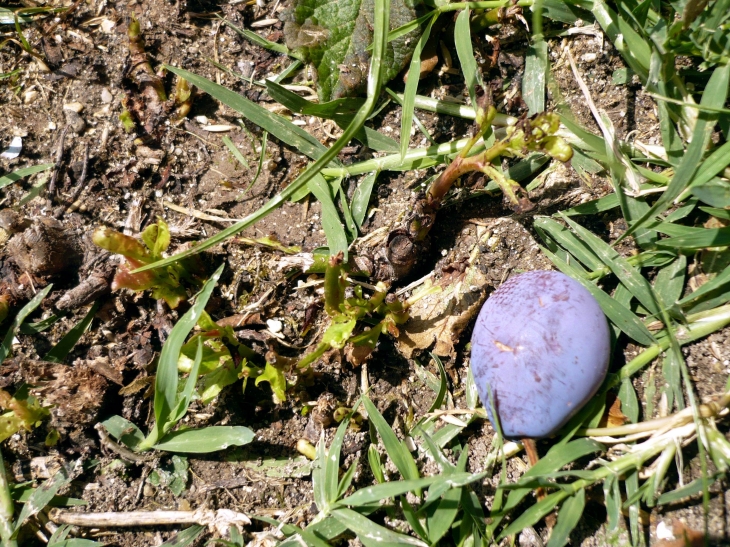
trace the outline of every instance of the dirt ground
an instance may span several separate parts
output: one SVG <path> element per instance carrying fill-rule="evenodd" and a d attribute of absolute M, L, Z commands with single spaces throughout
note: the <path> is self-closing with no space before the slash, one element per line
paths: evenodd
<path fill-rule="evenodd" d="M 9 43 L 0 52 L 0 74 L 21 69 L 0 88 L 0 141 L 4 150 L 14 136 L 22 137 L 22 154 L 15 160 L 1 160 L 3 173 L 35 163 L 58 162 L 56 187 L 19 206 L 23 197 L 51 170 L 0 190 L 0 209 L 13 209 L 37 229 L 38 238 L 24 250 L 0 249 L 1 290 L 22 305 L 41 287 L 54 283 L 50 295 L 29 323 L 50 315 L 68 291 L 94 276 L 107 282 L 93 298 L 101 304 L 93 322 L 63 364 L 44 363 L 40 358 L 87 314 L 91 302 L 68 308 L 69 314 L 41 334 L 19 334 L 11 358 L 0 366 L 0 387 L 14 391 L 22 382 L 44 384 L 43 394 L 55 405 L 52 424 L 62 436 L 53 448 L 44 443 L 51 423 L 12 437 L 2 446 L 6 463 L 17 481 L 42 479 L 29 462 L 67 462 L 82 456 L 87 467 L 64 494 L 84 499 L 90 512 L 221 507 L 304 525 L 316 515 L 309 475 L 292 467 L 278 473 L 268 472 L 259 464 L 272 458 L 301 458 L 295 448 L 299 438 L 316 442 L 323 426 L 301 412 L 305 401 L 352 403 L 360 396 L 361 372 L 336 355 L 316 362 L 314 381 L 282 404 L 273 404 L 269 387 L 249 385 L 241 397 L 241 381 L 227 388 L 211 406 L 192 406 L 186 425 L 244 425 L 257 432 L 253 443 L 212 455 L 189 457 L 190 478 L 180 496 L 149 479 L 155 465 L 170 469 L 170 455 L 143 464 L 121 464 L 117 454 L 101 443 L 93 425 L 116 413 L 142 426 L 150 420 L 151 407 L 144 381 L 154 375 L 154 360 L 185 305 L 176 311 L 146 294 L 107 290 L 117 259 L 93 245 L 90 234 L 102 225 L 134 236 L 161 216 L 171 225 L 173 252 L 212 235 L 230 223 L 203 220 L 179 211 L 179 207 L 237 220 L 253 212 L 293 180 L 307 163 L 303 155 L 269 137 L 262 175 L 246 194 L 258 163 L 262 130 L 228 109 L 202 93 L 194 97 L 189 119 L 180 124 L 163 122 L 148 143 L 138 143 L 119 124 L 123 96 L 131 90 L 125 75 L 129 64 L 128 21 L 139 19 L 153 67 L 165 62 L 205 76 L 271 109 L 276 105 L 265 92 L 216 68 L 209 59 L 255 80 L 281 72 L 291 61 L 254 45 L 220 22 L 218 14 L 243 29 L 279 15 L 284 3 L 139 0 L 76 1 L 69 12 L 25 26 L 25 34 L 42 62 Z M 468 178 L 439 215 L 430 250 L 403 285 L 433 272 L 435 280 L 451 274 L 487 235 L 478 260 L 482 281 L 473 293 L 479 302 L 514 272 L 551 267 L 540 251 L 532 219 L 610 193 L 610 182 L 596 175 L 585 181 L 562 164 L 551 170 L 530 196 L 538 207 L 528 215 L 514 216 L 498 196 L 476 191 L 484 181 Z M 300 337 L 306 312 L 322 299 L 317 286 L 299 288 L 304 276 L 288 276 L 280 267 L 282 254 L 233 239 L 203 255 L 208 273 L 224 262 L 227 267 L 208 310 L 216 321 L 255 309 L 237 335 L 262 357 L 272 343 L 286 355 L 299 355 L 316 341 L 327 321 L 320 307 L 311 331 Z M 654 104 L 637 83 L 615 85 L 612 73 L 623 66 L 618 54 L 595 28 L 586 27 L 584 33 L 550 40 L 550 59 L 562 97 L 585 126 L 597 130 L 564 56 L 569 46 L 598 106 L 607 111 L 620 137 L 658 144 L 659 130 Z M 383 339 L 366 367 L 372 398 L 397 432 L 409 410 L 419 416 L 428 411 L 433 394 L 418 374 L 416 362 L 391 339 Z M 240 236 L 275 236 L 280 242 L 310 250 L 325 244 L 318 202 L 311 198 L 298 203 L 288 203 Z M 380 175 L 362 235 L 392 226 L 411 202 L 413 188 L 437 171 L 430 170 Z M 683 349 L 702 398 L 723 392 L 730 367 L 730 328 Z M 523 112 L 518 86 L 524 66 L 526 30 L 517 23 L 501 29 L 502 54 L 486 76 L 508 82 L 499 109 L 516 116 Z M 87 535 L 113 546 L 158 545 L 174 535 L 173 527 L 98 530 Z M 598 496 L 571 537 L 574 545 L 623 544 L 628 536 L 607 537 L 603 527 L 606 512 Z M 457 407 L 463 406 L 470 322 L 444 359 Z M 711 543 L 721 544 L 730 538 L 730 495 L 725 481 L 714 486 L 709 511 Z M 655 543 L 657 524 L 679 519 L 692 529 L 704 528 L 699 500 L 647 514 L 646 540 Z M 367 450 L 370 440 L 366 430 L 347 433 L 344 466 L 360 465 L 354 486 L 368 485 Z M 470 446 L 470 471 L 481 470 L 494 431 L 486 421 L 466 429 L 462 440 Z M 422 95 L 465 96 L 462 76 L 438 70 L 445 58 L 420 86 Z M 439 142 L 464 136 L 470 128 L 466 121 L 420 112 L 418 116 Z M 609 242 L 616 239 L 624 227 L 615 212 L 589 218 L 589 228 Z M 399 107 L 390 103 L 373 121 L 373 127 L 397 139 L 400 125 Z M 340 130 L 312 117 L 293 117 L 327 146 Z M 340 154 L 344 164 L 367 159 L 374 153 L 358 144 Z M 282 41 L 281 21 L 252 28 L 271 41 Z M 221 141 L 227 134 L 252 167 L 242 168 Z M 487 481 L 475 489 L 488 508 L 495 482 Z M 510 461 L 509 474 L 514 481 L 526 467 L 520 458 Z M 419 349 L 411 355 L 436 375 L 439 370 Z M 638 350 L 630 345 L 613 362 L 616 368 Z M 540 539 L 523 533 L 519 545 L 540 545 Z M 226 133 L 205 131 L 207 125 L 233 125 Z M 650 372 L 635 380 L 641 398 Z M 271 321 L 281 323 L 281 344 L 271 331 Z M 693 459 L 684 481 L 699 476 Z M 660 363 L 648 368 L 660 379 Z M 13 37 L 12 25 L 4 25 L 5 36 Z M 266 529 L 256 522 L 246 533 Z M 419 133 L 411 146 L 424 146 Z M 141 389 L 119 390 L 135 382 Z M 309 80 L 303 71 L 294 83 Z M 418 465 L 432 465 L 421 455 Z M 41 541 L 27 536 L 26 545 Z"/>

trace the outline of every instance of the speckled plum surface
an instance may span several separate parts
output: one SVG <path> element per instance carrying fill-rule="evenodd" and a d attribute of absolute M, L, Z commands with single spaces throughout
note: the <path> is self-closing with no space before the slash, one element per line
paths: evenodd
<path fill-rule="evenodd" d="M 610 339 L 608 323 L 599 305 L 589 292 L 576 281 L 561 273 L 553 271 L 533 271 L 511 277 L 490 296 L 480 311 L 472 336 L 471 367 L 481 399 L 488 412 L 490 420 L 494 423 L 489 403 L 488 388 L 491 388 L 503 433 L 508 438 L 540 438 L 552 435 L 593 396 L 605 378 L 610 357 Z"/>

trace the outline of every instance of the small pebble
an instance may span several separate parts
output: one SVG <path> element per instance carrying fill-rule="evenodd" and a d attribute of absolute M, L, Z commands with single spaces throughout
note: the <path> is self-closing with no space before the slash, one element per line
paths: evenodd
<path fill-rule="evenodd" d="M 38 91 L 34 90 L 29 90 L 24 93 L 23 100 L 24 104 L 32 104 L 37 98 L 39 94 Z"/>
<path fill-rule="evenodd" d="M 63 105 L 63 109 L 66 111 L 70 111 L 74 112 L 78 114 L 82 112 L 84 108 L 84 106 L 79 102 L 70 102 L 72 103 L 67 103 Z"/>

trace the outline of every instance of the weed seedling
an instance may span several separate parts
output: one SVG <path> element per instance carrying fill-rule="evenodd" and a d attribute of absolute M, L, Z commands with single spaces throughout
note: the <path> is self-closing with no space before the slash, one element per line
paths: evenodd
<path fill-rule="evenodd" d="M 119 267 L 112 284 L 112 289 L 128 288 L 136 291 L 151 290 L 153 298 L 164 299 L 171 308 L 175 308 L 188 297 L 182 283 L 183 279 L 194 283 L 194 277 L 199 271 L 199 264 L 196 260 L 177 263 L 170 267 L 142 273 L 130 273 L 133 269 L 160 260 L 170 244 L 170 233 L 167 223 L 159 218 L 157 223 L 148 226 L 141 235 L 144 244 L 133 238 L 105 227 L 98 228 L 93 235 L 93 242 L 98 246 L 112 253 L 124 255 L 128 264 Z"/>
<path fill-rule="evenodd" d="M 172 330 L 162 349 L 159 359 L 155 381 L 154 400 L 154 424 L 146 437 L 135 424 L 119 416 L 113 416 L 102 423 L 109 433 L 135 452 L 143 452 L 153 449 L 173 452 L 206 453 L 220 450 L 232 445 L 238 446 L 249 443 L 255 434 L 248 428 L 240 426 L 217 426 L 198 429 L 181 429 L 173 431 L 181 419 L 186 415 L 188 407 L 194 396 L 203 358 L 203 337 L 197 337 L 195 352 L 186 381 L 181 385 L 179 374 L 179 364 L 186 337 L 203 315 L 204 309 L 223 270 L 221 265 L 204 285 L 190 309 L 185 313 Z"/>

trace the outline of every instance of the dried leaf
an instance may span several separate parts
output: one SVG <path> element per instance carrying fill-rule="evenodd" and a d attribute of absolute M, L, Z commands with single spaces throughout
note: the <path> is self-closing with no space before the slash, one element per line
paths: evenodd
<path fill-rule="evenodd" d="M 434 353 L 439 356 L 451 355 L 462 331 L 478 311 L 485 298 L 485 293 L 480 289 L 486 282 L 486 278 L 477 267 L 469 267 L 464 274 L 455 278 L 446 278 L 442 280 L 442 291 L 419 300 L 409 310 L 410 320 L 400 328 L 400 335 L 397 340 L 399 351 L 407 358 L 411 358 L 416 351 L 428 348 L 435 342 Z"/>

